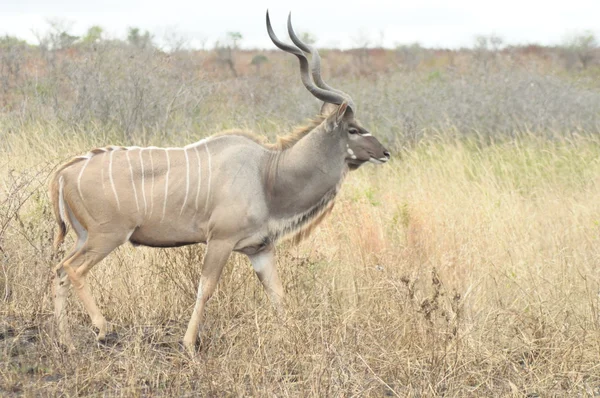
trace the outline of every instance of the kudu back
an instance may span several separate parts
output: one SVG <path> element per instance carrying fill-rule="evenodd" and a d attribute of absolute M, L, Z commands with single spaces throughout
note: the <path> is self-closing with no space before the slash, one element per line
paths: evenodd
<path fill-rule="evenodd" d="M 284 292 L 275 266 L 273 246 L 284 237 L 303 238 L 330 211 L 346 174 L 367 162 L 379 164 L 387 161 L 391 154 L 355 119 L 356 107 L 349 95 L 326 84 L 320 76 L 320 57 L 316 50 L 298 39 L 288 17 L 288 32 L 295 46 L 280 42 L 273 32 L 267 11 L 267 31 L 275 46 L 298 57 L 302 82 L 312 95 L 323 101 L 322 111 L 312 124 L 280 138 L 277 144 L 263 144 L 253 135 L 233 132 L 216 135 L 181 148 L 135 147 L 107 147 L 95 149 L 62 165 L 51 182 L 50 193 L 59 229 L 54 245 L 61 245 L 69 224 L 77 235 L 75 246 L 55 268 L 55 311 L 61 343 L 70 349 L 74 348 L 68 331 L 65 307 L 69 286 L 73 285 L 98 331 L 97 340 L 106 339 L 107 323 L 91 294 L 86 278 L 89 270 L 117 247 L 128 241 L 136 245 L 170 247 L 198 243 L 207 244 L 195 305 L 183 342 L 188 351 L 193 354 L 205 305 L 215 290 L 223 268 L 233 250 L 246 254 L 271 301 L 280 311 Z M 310 66 L 305 53 L 312 55 Z"/>

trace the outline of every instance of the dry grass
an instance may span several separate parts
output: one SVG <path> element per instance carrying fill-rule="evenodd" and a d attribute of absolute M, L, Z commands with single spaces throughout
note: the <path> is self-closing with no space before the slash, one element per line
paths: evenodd
<path fill-rule="evenodd" d="M 86 312 L 74 296 L 68 306 L 77 353 L 65 354 L 57 344 L 52 311 L 51 270 L 62 254 L 50 250 L 55 228 L 45 189 L 53 169 L 69 157 L 103 145 L 182 145 L 224 128 L 248 128 L 272 137 L 313 115 L 318 106 L 297 81 L 297 63 L 286 54 L 272 53 L 263 73 L 247 73 L 235 80 L 222 74 L 205 53 L 140 51 L 105 41 L 100 47 L 53 51 L 30 48 L 0 53 L 0 62 L 15 61 L 24 67 L 1 70 L 0 112 L 0 396 L 494 396 L 600 396 L 600 115 L 599 68 L 582 71 L 564 69 L 556 57 L 525 58 L 504 51 L 482 63 L 469 52 L 430 54 L 415 67 L 406 69 L 393 52 L 382 53 L 353 73 L 357 60 L 351 53 L 324 52 L 324 74 L 332 84 L 350 92 L 358 105 L 362 122 L 395 151 L 392 162 L 378 168 L 368 165 L 348 177 L 334 211 L 310 239 L 295 248 L 282 243 L 278 250 L 278 264 L 287 294 L 287 319 L 277 319 L 245 256 L 233 255 L 216 293 L 209 303 L 197 360 L 191 361 L 178 346 L 192 310 L 204 247 L 200 246 L 161 250 L 124 245 L 91 271 L 92 290 L 114 333 L 110 344 L 98 346 Z"/>
<path fill-rule="evenodd" d="M 278 264 L 287 294 L 287 319 L 277 319 L 245 256 L 234 254 L 209 305 L 197 361 L 189 360 L 179 347 L 193 304 L 203 246 L 163 250 L 122 246 L 91 272 L 93 293 L 115 332 L 112 343 L 98 347 L 87 315 L 75 296 L 68 303 L 77 353 L 65 354 L 57 345 L 52 315 L 50 268 L 58 261 L 50 248 L 54 227 L 44 187 L 53 167 L 63 159 L 114 137 L 87 136 L 78 131 L 30 125 L 23 135 L 10 135 L 0 158 L 1 193 L 0 230 L 0 395 L 50 396 L 61 395 L 108 396 L 434 396 L 592 396 L 600 394 L 600 241 L 600 139 L 594 136 L 552 140 L 529 134 L 487 145 L 477 140 L 426 137 L 412 149 L 398 151 L 392 163 L 378 168 L 367 166 L 349 176 L 333 213 L 309 240 L 296 247 L 279 245 Z"/>

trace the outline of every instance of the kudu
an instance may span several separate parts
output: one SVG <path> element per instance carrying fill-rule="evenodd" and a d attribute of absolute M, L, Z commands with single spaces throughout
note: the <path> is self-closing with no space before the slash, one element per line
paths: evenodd
<path fill-rule="evenodd" d="M 246 254 L 265 290 L 276 307 L 280 309 L 284 292 L 275 266 L 274 246 L 283 236 L 303 237 L 329 212 L 347 171 L 355 169 L 366 162 L 385 163 L 391 155 L 355 118 L 355 105 L 348 95 L 325 84 L 320 75 L 320 60 L 318 51 L 297 39 L 288 17 L 288 34 L 297 47 L 280 42 L 273 32 L 267 11 L 267 31 L 275 46 L 298 57 L 302 83 L 314 96 L 324 102 L 321 114 L 311 125 L 279 138 L 278 144 L 263 144 L 252 134 L 234 131 L 217 135 L 180 148 L 136 147 L 108 147 L 95 149 L 62 165 L 56 173 L 49 189 L 59 229 L 54 243 L 57 248 L 64 240 L 68 222 L 75 231 L 77 238 L 74 248 L 55 268 L 55 311 L 60 339 L 70 350 L 74 348 L 68 333 L 65 305 L 69 286 L 73 285 L 98 332 L 98 341 L 106 338 L 107 324 L 90 292 L 86 277 L 89 270 L 117 247 L 128 241 L 134 244 L 155 247 L 172 247 L 197 243 L 207 244 L 195 305 L 183 342 L 188 352 L 193 353 L 205 305 L 215 290 L 223 268 L 233 250 Z M 311 54 L 311 80 L 308 61 L 304 52 Z"/>

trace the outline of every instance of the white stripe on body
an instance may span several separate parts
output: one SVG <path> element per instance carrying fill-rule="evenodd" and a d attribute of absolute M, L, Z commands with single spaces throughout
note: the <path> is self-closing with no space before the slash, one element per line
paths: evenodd
<path fill-rule="evenodd" d="M 104 168 L 102 166 L 101 168 L 101 175 L 102 187 L 104 195 L 106 198 L 105 180 L 104 178 L 105 176 Z M 104 164 L 105 159 L 104 158 L 106 154 L 106 152 L 105 151 L 102 155 L 101 164 Z"/>
<path fill-rule="evenodd" d="M 146 216 L 147 212 L 147 201 L 145 191 L 145 173 L 143 160 L 142 151 L 147 148 L 142 148 L 141 150 L 140 148 L 139 156 L 141 168 L 141 175 L 142 179 L 141 184 L 142 194 L 144 202 L 144 216 Z"/>
<path fill-rule="evenodd" d="M 170 148 L 165 148 L 166 157 L 167 163 L 167 169 L 165 181 L 165 191 L 163 207 L 163 211 L 161 221 L 161 223 L 164 219 L 166 211 L 167 198 L 168 194 L 169 176 L 170 168 L 169 149 L 172 149 Z"/>
<path fill-rule="evenodd" d="M 201 169 L 201 160 L 199 152 L 196 145 L 194 148 L 198 162 L 198 184 L 196 196 L 195 201 L 195 206 L 196 212 L 198 209 L 198 203 L 201 185 L 202 170 Z"/>
<path fill-rule="evenodd" d="M 126 150 L 126 156 L 129 168 L 130 174 L 130 179 L 132 184 L 134 195 L 136 202 L 136 207 L 139 214 L 139 210 L 140 212 L 138 197 L 133 174 L 133 170 L 129 155 L 129 150 Z"/>
<path fill-rule="evenodd" d="M 80 172 L 78 176 L 77 183 L 78 191 L 81 198 L 82 200 L 83 198 L 83 196 L 81 188 L 81 180 L 83 173 L 89 162 L 91 158 L 91 156 L 89 156 L 84 163 Z"/>
<path fill-rule="evenodd" d="M 63 222 L 66 222 L 67 220 L 65 209 L 65 206 L 63 193 L 64 187 L 64 180 L 63 176 L 59 176 L 59 200 L 58 204 L 59 208 L 59 213 L 61 218 Z"/>
<path fill-rule="evenodd" d="M 186 145 L 184 148 L 184 149 L 188 149 L 194 147 L 198 147 L 203 144 L 207 142 L 209 139 L 212 140 L 217 139 L 222 137 L 220 136 L 216 136 L 218 137 L 207 137 L 201 140 L 191 144 Z"/>
<path fill-rule="evenodd" d="M 209 151 L 207 143 L 206 142 L 205 147 L 208 157 L 208 162 L 207 160 L 208 168 L 208 176 L 207 189 L 207 193 L 205 205 L 205 214 L 206 214 L 210 198 L 211 182 L 211 158 L 210 151 Z"/>
<path fill-rule="evenodd" d="M 190 172 L 189 159 L 187 151 L 187 149 L 183 149 L 184 153 L 186 162 L 186 191 L 184 201 L 182 207 L 180 211 L 180 215 L 182 214 L 185 207 L 186 206 L 188 197 L 190 180 Z"/>
<path fill-rule="evenodd" d="M 148 148 L 150 157 L 150 161 L 151 165 L 150 164 L 152 174 L 151 185 L 151 195 L 150 212 L 149 217 L 151 217 L 153 212 L 154 202 L 154 190 L 155 176 L 153 160 L 152 155 L 152 151 L 154 148 L 150 147 L 152 148 Z"/>
<path fill-rule="evenodd" d="M 115 151 L 114 149 L 110 151 L 109 162 L 109 177 L 111 184 L 113 192 L 114 193 L 118 208 L 120 211 L 120 203 L 119 199 L 114 182 L 112 171 L 113 157 Z"/>

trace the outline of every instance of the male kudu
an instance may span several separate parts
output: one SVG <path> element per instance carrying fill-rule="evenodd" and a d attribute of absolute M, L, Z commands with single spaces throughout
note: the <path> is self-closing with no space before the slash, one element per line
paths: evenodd
<path fill-rule="evenodd" d="M 280 42 L 274 34 L 267 12 L 267 33 L 277 47 L 298 57 L 303 85 L 317 98 L 324 102 L 321 114 L 311 125 L 280 138 L 277 144 L 263 144 L 254 136 L 239 131 L 220 134 L 180 148 L 105 147 L 92 150 L 86 155 L 76 157 L 59 168 L 50 186 L 50 193 L 59 227 L 55 245 L 61 245 L 69 223 L 77 235 L 75 247 L 55 268 L 55 310 L 61 342 L 73 349 L 67 330 L 65 307 L 68 290 L 71 283 L 99 331 L 97 338 L 102 341 L 106 337 L 107 323 L 90 292 L 86 277 L 89 270 L 117 247 L 128 241 L 136 245 L 169 247 L 206 242 L 207 247 L 195 304 L 183 342 L 189 352 L 193 354 L 204 308 L 215 289 L 224 266 L 233 250 L 246 254 L 271 300 L 279 309 L 284 292 L 274 262 L 274 245 L 285 236 L 302 238 L 331 210 L 335 198 L 347 172 L 367 162 L 385 163 L 391 155 L 355 118 L 355 105 L 348 95 L 325 84 L 320 75 L 320 59 L 317 51 L 297 38 L 288 19 L 289 36 L 297 47 Z M 312 54 L 310 79 L 308 61 L 304 52 Z"/>

